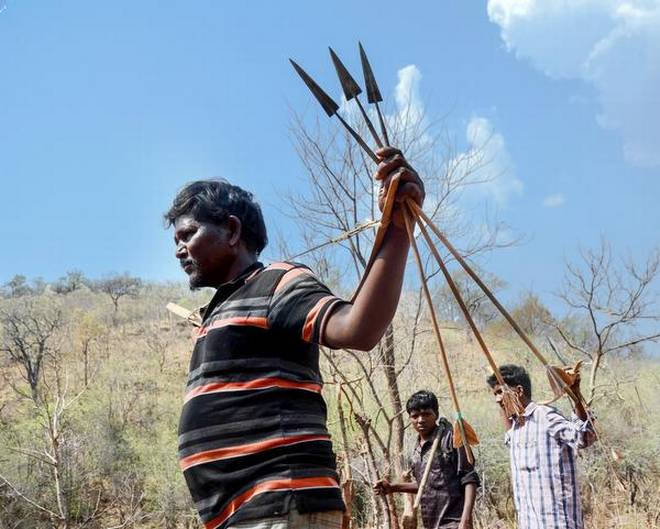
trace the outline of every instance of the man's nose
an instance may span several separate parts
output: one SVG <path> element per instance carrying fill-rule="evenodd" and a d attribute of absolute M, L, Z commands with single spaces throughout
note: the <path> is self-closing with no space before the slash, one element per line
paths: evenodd
<path fill-rule="evenodd" d="M 178 259 L 179 259 L 183 258 L 187 256 L 187 249 L 184 244 L 181 243 L 176 246 L 175 255 Z"/>

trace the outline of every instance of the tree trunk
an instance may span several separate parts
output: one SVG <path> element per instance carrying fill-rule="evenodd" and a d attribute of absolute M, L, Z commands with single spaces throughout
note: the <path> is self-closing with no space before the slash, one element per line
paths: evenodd
<path fill-rule="evenodd" d="M 390 455 L 394 460 L 394 467 L 396 475 L 400 475 L 404 471 L 401 467 L 401 457 L 403 453 L 404 439 L 404 426 L 402 410 L 402 406 L 396 371 L 396 364 L 394 342 L 394 332 L 393 327 L 390 323 L 386 331 L 383 344 L 383 357 L 384 369 L 387 383 L 388 393 L 393 410 L 393 422 L 392 427 L 394 442 L 394 447 L 390 449 Z"/>
<path fill-rule="evenodd" d="M 590 406 L 595 396 L 597 374 L 602 360 L 603 354 L 599 352 L 596 352 L 592 360 L 592 366 L 590 374 L 590 389 L 589 394 L 588 403 Z"/>

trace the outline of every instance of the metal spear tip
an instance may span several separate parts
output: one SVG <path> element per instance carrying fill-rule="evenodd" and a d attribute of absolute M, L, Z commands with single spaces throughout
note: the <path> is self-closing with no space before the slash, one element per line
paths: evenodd
<path fill-rule="evenodd" d="M 368 101 L 371 104 L 382 101 L 382 97 L 380 92 L 372 69 L 362 44 L 359 41 L 359 47 L 363 71 L 367 93 Z"/>
<path fill-rule="evenodd" d="M 329 47 L 330 54 L 339 78 L 345 96 L 347 100 L 350 100 L 361 93 L 363 92 L 342 62 L 331 47 Z"/>
<path fill-rule="evenodd" d="M 305 83 L 321 105 L 326 113 L 330 117 L 337 113 L 339 106 L 296 62 L 291 59 L 289 60 L 296 71 Z"/>

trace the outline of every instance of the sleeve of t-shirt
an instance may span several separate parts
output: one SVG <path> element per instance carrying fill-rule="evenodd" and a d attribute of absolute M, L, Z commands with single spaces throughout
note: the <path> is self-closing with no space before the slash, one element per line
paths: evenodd
<path fill-rule="evenodd" d="M 480 481 L 478 473 L 474 467 L 474 462 L 470 463 L 465 447 L 463 446 L 458 448 L 454 448 L 456 456 L 456 471 L 462 485 L 464 486 L 470 483 L 474 483 L 478 488 L 480 485 Z M 453 432 L 450 438 L 452 447 L 453 445 Z"/>
<path fill-rule="evenodd" d="M 478 473 L 474 467 L 474 464 L 469 462 L 465 448 L 462 446 L 459 448 L 455 449 L 457 453 L 457 473 L 461 481 L 461 485 L 465 486 L 470 483 L 474 483 L 478 488 L 480 484 L 480 481 Z"/>
<path fill-rule="evenodd" d="M 267 316 L 269 328 L 276 331 L 299 337 L 303 341 L 324 345 L 324 331 L 328 315 L 340 304 L 348 303 L 335 295 L 316 277 L 310 269 L 302 265 L 295 265 L 283 274 L 273 292 L 270 302 Z"/>
<path fill-rule="evenodd" d="M 546 418 L 548 425 L 548 434 L 561 444 L 566 444 L 574 448 L 584 448 L 590 445 L 595 437 L 593 434 L 593 418 L 591 415 L 586 421 L 582 421 L 574 415 L 572 420 L 568 420 L 556 410 L 551 408 L 547 413 Z"/>

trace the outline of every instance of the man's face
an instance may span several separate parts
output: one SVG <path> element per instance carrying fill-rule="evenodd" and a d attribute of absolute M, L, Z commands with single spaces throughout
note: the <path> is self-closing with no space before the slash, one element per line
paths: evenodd
<path fill-rule="evenodd" d="M 497 384 L 492 388 L 492 392 L 498 405 L 503 408 L 503 389 L 502 385 L 498 384 Z"/>
<path fill-rule="evenodd" d="M 504 409 L 503 399 L 504 393 L 503 385 L 497 384 L 492 388 L 492 392 L 498 405 Z M 517 385 L 509 388 L 515 393 L 522 404 L 525 405 L 529 399 L 525 395 L 523 387 L 521 385 Z"/>
<path fill-rule="evenodd" d="M 424 408 L 419 410 L 412 410 L 409 415 L 409 418 L 413 427 L 418 434 L 423 437 L 432 433 L 435 427 L 438 416 L 431 408 Z"/>
<path fill-rule="evenodd" d="M 182 215 L 175 220 L 174 227 L 174 241 L 176 245 L 176 256 L 189 278 L 190 289 L 205 287 L 216 287 L 229 280 L 228 273 L 236 256 L 236 249 L 230 243 L 230 232 L 226 227 L 196 220 L 192 215 Z"/>

